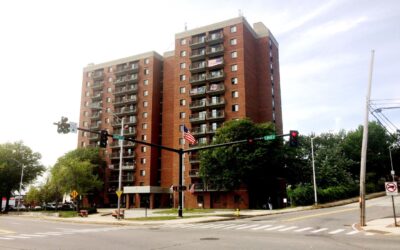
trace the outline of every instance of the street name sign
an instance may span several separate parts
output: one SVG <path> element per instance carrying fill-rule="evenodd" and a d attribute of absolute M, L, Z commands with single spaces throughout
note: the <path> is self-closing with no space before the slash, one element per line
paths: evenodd
<path fill-rule="evenodd" d="M 124 140 L 124 136 L 118 135 L 113 135 L 113 139 Z"/>
<path fill-rule="evenodd" d="M 268 141 L 269 140 L 274 140 L 276 137 L 276 135 L 266 135 L 268 136 L 264 136 L 264 140 Z"/>
<path fill-rule="evenodd" d="M 386 195 L 398 195 L 398 190 L 397 183 L 395 182 L 385 182 L 385 185 Z"/>

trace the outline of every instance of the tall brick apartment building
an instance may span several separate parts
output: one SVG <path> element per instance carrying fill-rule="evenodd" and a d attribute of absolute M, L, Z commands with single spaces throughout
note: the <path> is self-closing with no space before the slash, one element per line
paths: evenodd
<path fill-rule="evenodd" d="M 84 68 L 82 94 L 80 126 L 96 129 L 107 129 L 110 133 L 119 134 L 120 125 L 112 114 L 129 120 L 125 133 L 138 139 L 174 148 L 186 148 L 190 146 L 182 137 L 182 127 L 186 126 L 196 138 L 197 145 L 210 143 L 216 131 L 226 121 L 248 117 L 255 122 L 274 122 L 278 133 L 282 132 L 282 118 L 280 88 L 278 44 L 268 29 L 261 23 L 256 23 L 252 28 L 242 16 L 232 19 L 176 34 L 174 51 L 166 52 L 163 57 L 154 52 L 147 53 L 96 65 L 90 65 Z M 123 168 L 123 183 L 124 188 L 123 205 L 127 207 L 140 207 L 149 199 L 151 207 L 164 207 L 176 205 L 178 196 L 171 192 L 170 187 L 178 184 L 178 154 L 166 151 L 162 151 L 141 145 L 127 144 L 124 151 Z M 194 186 L 194 190 L 185 192 L 185 207 L 198 207 L 200 203 L 205 208 L 212 207 L 217 208 L 248 207 L 248 196 L 246 190 L 237 190 L 233 192 L 222 192 L 202 183 L 199 177 L 199 157 L 194 153 L 184 157 L 184 184 L 188 187 Z M 118 183 L 118 175 L 119 151 L 118 142 L 110 140 L 106 152 L 108 167 L 104 174 L 105 188 L 100 203 L 111 206 L 116 204 L 117 199 L 115 193 Z M 79 136 L 79 146 L 96 145 L 100 138 L 82 132 Z M 92 108 L 97 105 L 102 106 L 102 111 Z"/>

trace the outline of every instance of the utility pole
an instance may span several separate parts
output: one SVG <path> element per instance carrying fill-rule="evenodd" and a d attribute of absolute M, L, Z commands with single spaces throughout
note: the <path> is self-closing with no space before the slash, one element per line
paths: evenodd
<path fill-rule="evenodd" d="M 317 194 L 316 177 L 315 173 L 315 169 L 314 154 L 313 141 L 315 138 L 316 137 L 312 137 L 311 140 L 311 144 L 312 158 L 312 162 L 313 178 L 314 193 L 315 205 L 319 204 L 318 203 Z"/>
<path fill-rule="evenodd" d="M 362 147 L 361 154 L 360 177 L 360 196 L 359 200 L 360 204 L 360 226 L 366 226 L 365 219 L 365 187 L 366 165 L 367 156 L 368 134 L 368 125 L 369 121 L 370 103 L 371 90 L 372 80 L 373 65 L 374 59 L 374 49 L 371 52 L 371 58 L 369 74 L 369 78 L 367 94 L 366 99 L 366 106 L 364 124 L 363 132 Z"/>

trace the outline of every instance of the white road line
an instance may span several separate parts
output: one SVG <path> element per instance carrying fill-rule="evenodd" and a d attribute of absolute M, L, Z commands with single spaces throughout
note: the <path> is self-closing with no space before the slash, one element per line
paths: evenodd
<path fill-rule="evenodd" d="M 298 229 L 293 232 L 300 232 L 307 231 L 313 228 L 311 227 L 307 227 L 299 229 Z"/>
<path fill-rule="evenodd" d="M 294 229 L 298 227 L 296 226 L 293 226 L 289 227 L 278 230 L 280 232 L 288 231 Z"/>
<path fill-rule="evenodd" d="M 239 227 L 249 225 L 247 224 L 235 224 L 237 225 L 233 225 L 223 228 L 224 229 L 231 229 Z"/>
<path fill-rule="evenodd" d="M 347 235 L 353 235 L 359 233 L 359 231 L 353 230 L 355 231 L 348 232 Z"/>
<path fill-rule="evenodd" d="M 345 231 L 345 229 L 337 229 L 337 230 L 329 232 L 329 234 L 335 234 Z"/>
<path fill-rule="evenodd" d="M 60 232 L 47 232 L 43 233 L 37 233 L 38 235 L 42 235 L 55 236 L 62 235 L 62 233 Z"/>
<path fill-rule="evenodd" d="M 217 229 L 222 227 L 229 226 L 226 224 L 216 224 L 214 225 L 212 225 L 214 226 L 209 228 L 213 229 Z"/>
<path fill-rule="evenodd" d="M 273 225 L 264 225 L 259 227 L 253 228 L 250 230 L 258 230 L 270 227 Z"/>
<path fill-rule="evenodd" d="M 224 224 L 222 225 L 221 225 L 217 227 L 213 228 L 216 229 L 224 229 L 224 228 L 232 226 L 232 224 Z"/>
<path fill-rule="evenodd" d="M 265 229 L 265 231 L 270 231 L 278 229 L 285 227 L 284 225 L 279 225 L 281 226 L 277 226 Z"/>
<path fill-rule="evenodd" d="M 216 226 L 217 226 L 219 225 L 211 224 L 204 224 L 206 225 L 201 225 L 195 228 L 207 229 L 205 228 L 212 228 Z"/>
<path fill-rule="evenodd" d="M 250 225 L 237 228 L 235 229 L 238 230 L 245 229 L 259 226 L 259 224 L 252 224 L 254 225 Z"/>
<path fill-rule="evenodd" d="M 323 228 L 319 229 L 316 230 L 310 232 L 312 233 L 316 233 L 328 230 L 328 228 Z"/>
<path fill-rule="evenodd" d="M 14 238 L 0 237 L 0 240 L 14 240 Z"/>
<path fill-rule="evenodd" d="M 373 236 L 374 234 L 375 233 L 366 232 L 365 235 L 368 236 Z"/>
<path fill-rule="evenodd" d="M 42 235 L 32 234 L 21 234 L 21 236 L 32 237 L 46 237 L 46 235 Z"/>
<path fill-rule="evenodd" d="M 19 235 L 11 235 L 7 236 L 8 238 L 23 239 L 29 239 L 30 237 L 23 236 Z"/>

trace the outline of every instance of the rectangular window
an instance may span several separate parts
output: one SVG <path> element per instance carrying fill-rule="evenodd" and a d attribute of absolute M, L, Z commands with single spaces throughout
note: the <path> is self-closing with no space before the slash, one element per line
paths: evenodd
<path fill-rule="evenodd" d="M 143 102 L 143 107 L 148 107 L 148 102 L 146 101 Z"/>
<path fill-rule="evenodd" d="M 144 69 L 144 73 L 145 75 L 149 75 L 150 71 L 149 73 L 149 69 Z"/>
<path fill-rule="evenodd" d="M 180 63 L 180 69 L 185 69 L 186 67 L 186 63 Z"/>
<path fill-rule="evenodd" d="M 185 81 L 186 79 L 186 75 L 180 75 L 180 81 Z"/>
<path fill-rule="evenodd" d="M 149 58 L 145 58 L 144 60 L 144 64 L 149 64 Z"/>
<path fill-rule="evenodd" d="M 145 135 L 143 134 L 141 138 L 142 138 L 142 141 L 146 141 L 147 139 L 147 135 Z"/>
<path fill-rule="evenodd" d="M 185 99 L 181 99 L 180 102 L 180 106 L 185 106 L 186 104 L 186 100 Z"/>
<path fill-rule="evenodd" d="M 187 56 L 186 55 L 186 51 L 184 50 L 180 52 L 180 56 L 183 57 Z"/>
<path fill-rule="evenodd" d="M 141 148 L 141 152 L 146 152 L 146 146 L 142 146 Z"/>
<path fill-rule="evenodd" d="M 146 90 L 143 92 L 143 96 L 148 96 L 148 90 Z"/>
<path fill-rule="evenodd" d="M 112 88 L 110 86 L 108 89 L 107 87 L 107 92 L 110 93 L 112 93 Z"/>
<path fill-rule="evenodd" d="M 141 164 L 146 164 L 146 158 L 141 158 L 140 160 Z"/>
<path fill-rule="evenodd" d="M 148 117 L 148 113 L 147 112 L 143 112 L 142 116 L 144 117 L 142 118 L 147 118 Z"/>
<path fill-rule="evenodd" d="M 239 105 L 238 104 L 234 104 L 233 106 L 232 104 L 232 111 L 235 112 L 239 111 Z"/>
<path fill-rule="evenodd" d="M 140 176 L 145 176 L 145 170 L 140 170 Z"/>
<path fill-rule="evenodd" d="M 184 119 L 186 117 L 186 113 L 184 112 L 180 112 L 180 119 Z"/>
<path fill-rule="evenodd" d="M 143 123 L 142 125 L 142 129 L 147 129 L 148 125 L 147 127 L 147 123 Z"/>
<path fill-rule="evenodd" d="M 231 65 L 231 71 L 233 72 L 237 71 L 238 67 L 236 64 L 235 65 Z"/>
<path fill-rule="evenodd" d="M 239 92 L 237 91 L 232 91 L 232 98 L 238 98 L 239 96 Z"/>
<path fill-rule="evenodd" d="M 147 79 L 143 81 L 143 83 L 144 85 L 148 85 L 149 81 Z"/>
<path fill-rule="evenodd" d="M 184 145 L 185 143 L 184 144 L 184 139 L 183 138 L 179 138 L 179 145 Z"/>
<path fill-rule="evenodd" d="M 232 53 L 231 51 L 231 58 L 237 58 L 237 51 L 233 51 Z"/>
<path fill-rule="evenodd" d="M 109 97 L 107 97 L 106 101 L 107 103 L 111 103 L 111 98 Z"/>
<path fill-rule="evenodd" d="M 180 87 L 180 93 L 182 94 L 186 92 L 185 89 L 185 87 Z"/>
<path fill-rule="evenodd" d="M 237 39 L 235 38 L 230 40 L 230 45 L 237 45 Z"/>
<path fill-rule="evenodd" d="M 231 83 L 234 85 L 238 84 L 238 78 L 236 77 L 232 78 L 231 79 Z"/>
<path fill-rule="evenodd" d="M 237 32 L 237 27 L 235 26 L 231 26 L 230 28 L 230 32 L 233 33 Z"/>
<path fill-rule="evenodd" d="M 180 45 L 186 45 L 186 39 L 181 39 L 180 41 Z"/>

